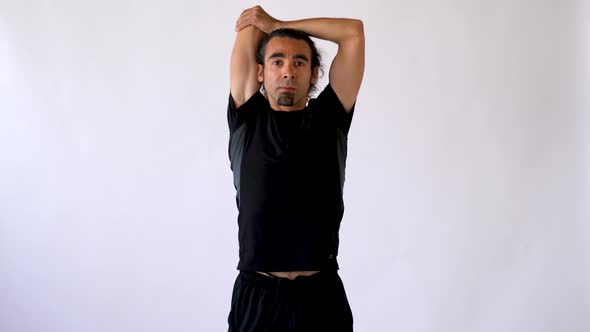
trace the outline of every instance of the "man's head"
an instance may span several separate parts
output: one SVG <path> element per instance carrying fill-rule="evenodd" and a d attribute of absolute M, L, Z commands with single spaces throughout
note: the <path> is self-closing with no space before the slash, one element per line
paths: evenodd
<path fill-rule="evenodd" d="M 315 89 L 321 64 L 319 54 L 314 43 L 308 35 L 301 31 L 290 29 L 279 29 L 272 32 L 261 42 L 257 56 L 258 67 L 258 81 L 262 83 L 268 99 L 272 107 L 283 110 L 301 109 L 305 107 L 308 95 Z"/>

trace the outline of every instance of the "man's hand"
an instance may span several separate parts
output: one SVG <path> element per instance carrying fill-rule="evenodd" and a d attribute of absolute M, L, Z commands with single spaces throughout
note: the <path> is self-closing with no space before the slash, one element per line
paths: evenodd
<path fill-rule="evenodd" d="M 279 28 L 281 21 L 274 18 L 264 11 L 261 6 L 256 6 L 251 8 L 244 10 L 238 19 L 236 24 L 235 31 L 238 32 L 250 25 L 254 26 L 267 34 L 278 28 Z"/>

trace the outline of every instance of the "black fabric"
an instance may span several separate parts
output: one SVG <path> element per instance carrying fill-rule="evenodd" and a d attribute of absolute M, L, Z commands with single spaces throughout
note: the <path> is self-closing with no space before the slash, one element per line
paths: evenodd
<path fill-rule="evenodd" d="M 347 113 L 329 84 L 316 99 L 311 99 L 305 109 L 287 112 L 273 110 L 264 96 L 259 91 L 236 110 L 230 93 L 228 107 L 228 123 L 230 131 L 229 154 L 236 192 L 236 202 L 238 210 L 239 270 L 268 271 L 336 270 L 339 239 L 338 234 L 344 211 L 343 194 L 347 148 L 347 138 L 354 111 Z"/>
<path fill-rule="evenodd" d="M 336 271 L 329 271 L 317 273 L 311 276 L 300 276 L 292 280 L 284 278 L 270 277 L 249 271 L 241 271 L 235 281 L 231 304 L 231 309 L 228 318 L 229 332 L 288 332 L 303 331 L 307 332 L 322 331 L 333 331 L 344 332 L 353 331 L 353 318 L 351 310 L 341 278 Z"/>

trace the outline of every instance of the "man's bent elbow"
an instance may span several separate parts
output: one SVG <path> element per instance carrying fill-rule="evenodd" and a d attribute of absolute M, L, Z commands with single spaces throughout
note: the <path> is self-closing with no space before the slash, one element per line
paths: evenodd
<path fill-rule="evenodd" d="M 352 28 L 352 33 L 353 33 L 355 37 L 364 37 L 364 24 L 362 20 L 358 19 L 354 19 L 353 21 Z"/>

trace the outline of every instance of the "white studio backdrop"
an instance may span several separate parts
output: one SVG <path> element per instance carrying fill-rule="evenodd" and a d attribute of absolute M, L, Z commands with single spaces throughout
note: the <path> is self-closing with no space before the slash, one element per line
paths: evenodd
<path fill-rule="evenodd" d="M 346 210 L 341 229 L 340 270 L 353 309 L 356 331 L 468 332 L 590 332 L 590 234 L 588 200 L 590 153 L 588 80 L 590 51 L 588 4 L 583 1 L 375 1 L 304 1 L 260 3 L 272 16 L 286 20 L 320 16 L 361 18 L 366 25 L 366 72 L 350 133 L 345 196 Z M 235 36 L 234 23 L 241 11 L 257 3 L 241 1 L 34 1 L 0 0 L 0 332 L 32 332 L 225 331 L 237 261 L 237 209 L 227 150 L 229 136 L 226 113 L 229 90 L 229 58 Z M 335 45 L 319 41 L 327 66 L 336 52 Z"/>

